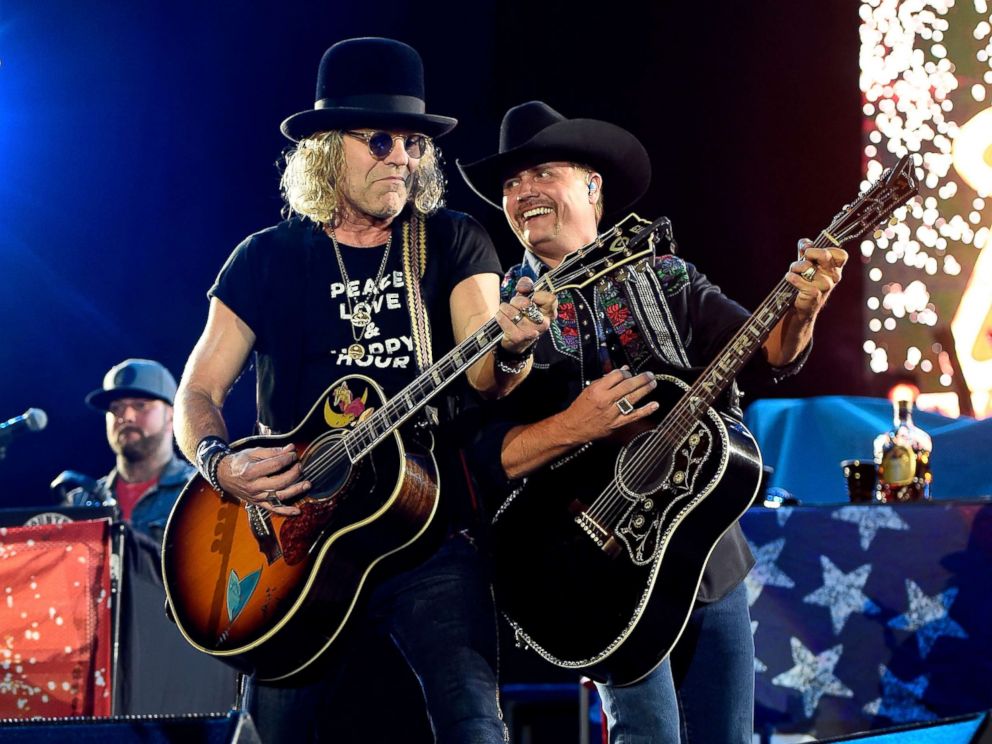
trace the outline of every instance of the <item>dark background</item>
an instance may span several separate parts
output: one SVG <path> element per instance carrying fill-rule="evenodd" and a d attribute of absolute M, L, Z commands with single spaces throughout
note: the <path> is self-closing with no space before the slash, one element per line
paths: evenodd
<path fill-rule="evenodd" d="M 439 142 L 448 160 L 449 206 L 473 213 L 487 225 L 506 265 L 522 253 L 499 214 L 475 198 L 460 181 L 453 160 L 473 160 L 496 151 L 499 121 L 508 106 L 539 97 L 570 117 L 604 118 L 632 130 L 646 145 L 654 161 L 654 184 L 637 209 L 644 217 L 670 216 L 683 254 L 746 306 L 755 307 L 787 268 L 800 236 L 814 236 L 859 189 L 860 163 L 857 2 L 814 3 L 761 0 L 718 3 L 630 2 L 585 4 L 561 1 L 310 3 L 90 2 L 0 2 L 0 421 L 39 406 L 50 415 L 46 431 L 13 442 L 0 466 L 1 497 L 9 505 L 47 501 L 49 480 L 65 468 L 101 475 L 113 465 L 100 417 L 82 403 L 110 366 L 128 357 L 158 358 L 178 376 L 206 318 L 206 291 L 228 253 L 244 236 L 279 220 L 278 174 L 274 164 L 286 143 L 277 129 L 282 118 L 312 106 L 317 63 L 328 45 L 353 35 L 384 35 L 406 41 L 421 51 L 426 66 L 428 111 L 460 118 L 459 128 Z M 803 375 L 773 391 L 772 395 L 871 394 L 862 368 L 861 274 L 853 264 L 818 324 L 816 349 Z M 244 374 L 231 398 L 232 436 L 247 435 L 253 418 L 254 375 Z"/>
<path fill-rule="evenodd" d="M 206 291 L 228 253 L 244 236 L 279 220 L 277 158 L 287 143 L 277 129 L 282 118 L 312 106 L 317 63 L 330 43 L 356 35 L 386 35 L 413 44 L 425 58 L 428 111 L 459 117 L 460 127 L 440 142 L 448 160 L 449 206 L 475 214 L 488 228 L 507 266 L 522 253 L 499 213 L 476 200 L 456 175 L 454 158 L 471 161 L 496 151 L 499 122 L 507 107 L 539 97 L 570 117 L 602 118 L 628 128 L 644 141 L 654 161 L 655 183 L 637 208 L 643 217 L 670 216 L 683 254 L 746 306 L 755 307 L 787 268 L 800 236 L 813 236 L 858 189 L 860 170 L 857 3 L 754 0 L 747 2 L 521 2 L 517 0 L 246 3 L 0 0 L 0 421 L 39 406 L 50 415 L 47 430 L 13 442 L 0 466 L 0 504 L 45 503 L 50 479 L 65 468 L 100 476 L 113 465 L 100 416 L 82 403 L 109 367 L 128 357 L 158 358 L 178 376 L 206 318 Z M 773 392 L 785 396 L 868 393 L 861 352 L 861 272 L 849 269 L 818 326 L 816 349 L 803 374 Z M 425 737 L 412 680 L 381 646 L 365 659 L 368 670 L 391 668 L 400 675 L 393 687 L 367 680 L 365 704 L 391 713 L 371 719 L 408 727 L 406 741 Z M 503 682 L 543 680 L 574 684 L 571 677 L 507 647 L 502 666 Z M 227 407 L 233 436 L 248 435 L 253 418 L 254 376 L 248 372 L 236 387 Z M 546 700 L 532 721 L 560 735 L 575 717 L 569 704 L 552 720 Z M 529 703 L 508 693 L 502 703 L 518 734 Z"/>

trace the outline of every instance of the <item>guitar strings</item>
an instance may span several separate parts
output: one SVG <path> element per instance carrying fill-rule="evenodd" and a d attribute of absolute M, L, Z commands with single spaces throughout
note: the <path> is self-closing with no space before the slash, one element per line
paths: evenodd
<path fill-rule="evenodd" d="M 383 432 L 376 433 L 382 418 L 391 419 L 391 409 L 399 405 L 397 401 L 412 394 L 419 396 L 436 393 L 442 388 L 435 383 L 432 387 L 426 380 L 436 378 L 436 373 L 440 373 L 446 364 L 451 364 L 454 370 L 467 368 L 503 337 L 501 333 L 485 342 L 473 355 L 472 361 L 466 364 L 452 364 L 463 349 L 472 345 L 481 334 L 487 337 L 499 328 L 496 319 L 490 319 L 478 331 L 436 362 L 431 367 L 392 398 L 370 419 L 357 425 L 351 432 L 339 439 L 339 446 L 315 457 L 304 470 L 306 477 L 320 478 L 350 456 L 348 445 L 350 440 L 357 439 L 361 442 L 368 440 L 360 449 L 356 460 L 391 433 L 400 422 L 388 421 L 383 425 Z M 585 268 L 577 268 L 569 272 L 564 272 L 560 278 L 563 285 L 579 279 L 585 274 L 590 272 L 594 274 L 601 264 L 610 262 L 609 256 L 594 261 Z M 553 275 L 558 280 L 557 271 L 553 270 L 539 278 L 535 284 L 535 290 L 547 288 Z M 617 230 L 615 226 L 611 231 L 598 238 L 598 243 Z M 559 265 L 563 269 L 571 263 Z M 452 375 L 444 384 L 451 381 Z"/>
<path fill-rule="evenodd" d="M 691 412 L 690 400 L 698 397 L 697 385 L 693 385 L 682 397 L 670 413 L 648 437 L 644 444 L 635 453 L 629 464 L 622 470 L 621 475 L 632 491 L 647 485 L 646 478 L 653 472 L 655 464 L 671 456 L 678 447 L 682 445 L 700 418 Z M 602 528 L 612 531 L 621 517 L 642 500 L 637 496 L 632 502 L 623 492 L 615 477 L 585 512 Z M 856 210 L 852 208 L 838 220 L 820 233 L 811 246 L 825 249 L 830 243 L 828 233 L 842 244 L 850 240 L 864 226 L 856 221 L 847 227 L 842 227 L 843 223 L 851 217 Z M 792 290 L 799 293 L 784 277 L 759 308 L 778 297 L 781 292 Z M 719 359 L 724 355 L 722 351 L 697 379 L 703 380 L 711 373 Z M 861 195 L 855 204 L 865 201 L 865 196 Z M 757 312 L 745 322 L 745 326 L 756 316 Z"/>
<path fill-rule="evenodd" d="M 689 401 L 696 397 L 698 386 L 694 384 L 683 396 L 673 409 L 652 433 L 621 474 L 629 484 L 632 491 L 647 485 L 645 476 L 650 475 L 655 463 L 668 457 L 683 444 L 700 418 L 692 413 Z M 606 526 L 612 528 L 617 517 L 627 511 L 628 506 L 636 504 L 639 498 L 632 502 L 611 482 L 590 508 L 590 512 L 595 511 L 595 519 L 607 522 Z M 786 291 L 794 288 L 783 278 L 761 305 L 760 309 Z M 723 353 L 721 352 L 697 379 L 703 380 L 711 373 Z M 813 244 L 814 247 L 826 247 L 825 232 L 833 232 L 833 225 L 821 234 Z M 842 238 L 849 239 L 849 234 L 840 233 Z M 756 310 L 752 318 L 759 314 Z M 726 346 L 733 344 L 733 339 Z M 746 323 L 752 322 L 750 317 Z"/>
<path fill-rule="evenodd" d="M 652 471 L 652 466 L 655 462 L 668 456 L 683 443 L 696 424 L 697 417 L 692 414 L 687 402 L 693 397 L 696 385 L 685 393 L 676 406 L 662 422 L 632 460 L 628 468 L 633 482 L 641 486 L 646 485 L 642 479 Z M 628 510 L 628 506 L 636 504 L 639 499 L 632 502 L 620 492 L 614 479 L 593 503 L 587 512 L 595 519 L 607 522 L 606 527 L 612 529 L 614 520 Z M 856 210 L 852 207 L 847 213 L 839 217 L 834 224 L 822 231 L 812 245 L 819 248 L 829 247 L 828 233 L 843 245 L 863 231 L 864 224 L 856 221 L 844 228 L 843 223 L 853 217 Z M 889 203 L 879 202 L 880 213 L 890 213 L 904 200 L 902 195 L 897 195 Z M 794 289 L 784 278 L 761 305 L 774 298 L 781 292 Z M 721 356 L 722 351 L 698 379 L 703 379 L 710 373 Z M 662 433 L 661 427 L 668 422 L 673 425 Z M 858 202 L 866 201 L 866 195 L 861 195 Z"/>
<path fill-rule="evenodd" d="M 319 479 L 345 459 L 350 457 L 348 446 L 351 440 L 368 441 L 361 449 L 356 460 L 390 433 L 399 423 L 388 422 L 398 401 L 414 393 L 418 396 L 435 393 L 442 388 L 437 385 L 430 385 L 426 381 L 449 364 L 478 338 L 480 331 L 485 337 L 499 326 L 495 319 L 491 319 L 471 337 L 440 359 L 396 396 L 385 403 L 376 416 L 358 425 L 346 436 L 338 439 L 338 446 L 329 447 L 324 453 L 318 453 L 305 469 L 306 478 Z M 645 452 L 650 448 L 657 448 L 659 443 L 666 447 L 677 446 L 688 431 L 678 435 L 679 442 L 666 442 L 663 436 L 660 442 L 649 440 L 630 464 L 630 472 L 635 482 L 648 473 L 652 462 L 657 459 L 656 454 Z M 609 261 L 608 256 L 594 261 L 590 266 L 563 273 L 560 283 L 564 285 L 581 278 L 583 274 L 594 274 L 599 265 Z M 550 283 L 550 279 L 558 272 L 552 271 L 539 278 L 534 288 L 546 288 Z M 608 506 L 610 501 L 627 500 L 618 488 L 616 493 L 602 506 Z M 618 230 L 615 226 L 611 231 L 598 238 L 592 245 L 602 245 L 604 239 Z M 677 433 L 687 422 L 679 422 L 676 416 L 672 423 Z M 817 245 L 823 238 L 822 232 L 813 246 L 822 247 L 826 245 Z M 488 348 L 484 346 L 474 356 L 481 356 Z M 378 433 L 379 423 L 384 418 L 388 419 Z M 490 346 L 498 342 L 501 335 L 490 340 Z M 688 417 L 695 426 L 695 420 L 690 413 Z M 624 511 L 625 504 L 619 503 L 620 511 Z M 572 262 L 567 262 L 560 268 L 565 268 Z M 310 451 L 316 448 L 312 445 L 305 451 Z M 473 358 L 464 368 L 475 362 Z M 603 500 L 598 498 L 594 505 Z"/>
<path fill-rule="evenodd" d="M 615 477 L 590 506 L 587 512 L 603 529 L 612 530 L 622 516 L 641 501 L 638 491 L 647 485 L 648 478 L 655 470 L 654 466 L 671 456 L 677 448 L 683 444 L 698 422 L 700 417 L 692 413 L 689 401 L 699 397 L 696 386 L 692 386 L 654 430 L 648 433 L 646 439 L 620 473 L 620 478 L 634 498 L 625 494 Z M 792 286 L 783 279 L 768 298 L 776 297 L 785 289 Z M 698 377 L 703 380 L 712 368 L 708 368 Z"/>
<path fill-rule="evenodd" d="M 453 361 L 481 335 L 485 338 L 499 326 L 494 319 L 490 319 L 479 331 L 442 358 L 393 398 L 386 402 L 380 410 L 366 422 L 359 423 L 351 432 L 337 439 L 337 446 L 330 446 L 325 452 L 317 454 L 303 469 L 308 478 L 319 479 L 346 458 L 357 461 L 380 441 L 387 436 L 409 416 L 413 410 L 391 422 L 392 411 L 404 397 L 408 400 L 411 393 L 429 396 L 434 394 L 454 378 L 454 374 L 439 385 L 436 381 L 442 369 Z M 565 286 L 586 274 L 589 278 L 586 283 L 593 278 L 600 264 L 605 263 L 609 265 L 610 257 L 604 257 L 583 268 L 578 268 L 570 273 L 565 270 L 574 262 L 567 260 L 535 282 L 535 289 L 550 287 L 550 280 L 561 269 L 565 273 L 558 284 Z M 480 347 L 467 363 L 454 365 L 451 373 L 459 372 L 473 363 L 502 337 L 498 334 L 487 342 L 480 342 Z M 656 456 L 644 454 L 631 463 L 635 480 L 649 471 L 648 463 L 654 460 Z M 606 240 L 620 232 L 620 225 L 615 225 L 573 256 L 595 247 L 600 248 Z M 852 215 L 871 195 L 868 191 L 858 197 L 837 220 L 838 225 Z M 628 246 L 628 251 L 650 237 L 656 230 L 637 234 Z M 324 445 L 329 436 L 321 435 L 304 450 L 304 455 Z M 356 439 L 367 444 L 361 447 L 357 456 L 352 456 L 348 444 Z M 892 206 L 880 203 L 879 213 L 891 212 Z M 428 376 L 435 380 L 434 386 L 427 385 Z M 382 418 L 388 419 L 382 425 L 382 432 L 378 431 Z M 897 206 L 902 197 L 898 195 L 893 200 Z M 825 234 L 821 233 L 817 240 L 821 240 Z M 679 445 L 680 441 L 665 445 Z M 689 432 L 685 431 L 680 437 L 684 437 Z M 684 421 L 676 429 L 684 427 Z M 905 189 L 905 182 L 899 185 Z"/>
<path fill-rule="evenodd" d="M 499 328 L 495 319 L 490 319 L 482 328 L 435 363 L 396 396 L 384 403 L 383 407 L 365 422 L 361 422 L 349 433 L 337 439 L 337 444 L 316 455 L 303 470 L 307 478 L 319 479 L 347 458 L 351 459 L 349 444 L 356 439 L 363 445 L 354 459 L 358 459 L 394 430 L 413 410 L 393 421 L 393 410 L 399 406 L 398 401 L 415 396 L 433 395 L 452 379 L 454 375 L 439 385 L 436 381 L 441 371 L 461 356 L 480 336 L 487 337 Z M 635 482 L 650 472 L 650 464 L 657 458 L 655 454 L 646 452 L 649 448 L 677 446 L 688 432 L 678 435 L 679 441 L 667 442 L 663 436 L 658 442 L 652 437 L 629 464 L 630 473 Z M 600 264 L 609 263 L 609 256 L 593 261 L 589 266 L 569 272 L 564 270 L 559 283 L 563 286 L 586 275 L 593 277 Z M 482 343 L 475 353 L 469 355 L 471 362 L 454 364 L 452 372 L 463 370 L 473 363 L 503 336 L 499 334 Z M 554 270 L 537 279 L 535 289 L 549 287 L 552 276 L 557 278 Z M 605 239 L 619 231 L 615 226 L 587 246 L 601 247 Z M 305 450 L 305 454 L 316 449 L 318 442 L 322 447 L 328 437 L 321 436 Z M 680 421 L 672 415 L 674 432 L 681 431 L 687 421 Z M 617 493 L 608 501 L 626 498 L 617 489 Z M 822 232 L 813 246 L 824 247 L 816 244 L 825 238 Z M 571 262 L 567 261 L 556 268 L 567 269 Z M 695 419 L 690 412 L 686 417 L 695 426 Z M 860 195 L 856 205 L 865 199 L 865 195 Z M 435 384 L 428 384 L 427 379 L 433 379 Z M 594 506 L 603 500 L 598 497 Z M 851 209 L 845 218 L 855 210 Z M 621 510 L 626 506 L 620 503 Z M 833 231 L 834 225 L 827 229 Z"/>

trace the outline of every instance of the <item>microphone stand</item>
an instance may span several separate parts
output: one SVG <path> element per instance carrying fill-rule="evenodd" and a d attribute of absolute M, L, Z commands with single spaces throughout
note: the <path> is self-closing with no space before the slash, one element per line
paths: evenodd
<path fill-rule="evenodd" d="M 111 679 L 112 690 L 111 701 L 111 716 L 117 715 L 120 707 L 122 691 L 119 684 L 121 624 L 123 603 L 122 599 L 124 563 L 124 555 L 127 527 L 125 523 L 119 519 L 119 511 L 117 517 L 111 524 L 111 553 L 110 560 L 111 600 L 113 604 L 113 614 L 111 628 L 112 642 Z"/>

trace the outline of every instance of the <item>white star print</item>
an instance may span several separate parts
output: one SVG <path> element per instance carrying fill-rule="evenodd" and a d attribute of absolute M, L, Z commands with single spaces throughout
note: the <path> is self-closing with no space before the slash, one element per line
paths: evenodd
<path fill-rule="evenodd" d="M 863 707 L 863 711 L 871 715 L 883 716 L 897 723 L 934 720 L 938 717 L 923 705 L 920 701 L 929 683 L 927 674 L 908 682 L 896 678 L 884 665 L 880 665 L 879 670 L 882 689 L 882 696 L 868 703 Z"/>
<path fill-rule="evenodd" d="M 840 658 L 843 650 L 843 645 L 838 645 L 818 655 L 814 654 L 793 636 L 790 640 L 792 655 L 795 666 L 787 671 L 776 676 L 772 681 L 774 685 L 791 688 L 802 692 L 804 713 L 808 719 L 812 717 L 822 696 L 831 695 L 848 698 L 853 697 L 853 691 L 842 683 L 832 672 Z"/>
<path fill-rule="evenodd" d="M 871 564 L 865 564 L 847 575 L 841 571 L 825 556 L 821 555 L 820 559 L 823 572 L 823 586 L 802 599 L 805 603 L 823 606 L 829 609 L 835 635 L 839 635 L 851 614 L 857 612 L 869 615 L 878 614 L 879 609 L 862 591 L 871 571 Z"/>
<path fill-rule="evenodd" d="M 754 671 L 756 674 L 762 672 L 767 671 L 767 665 L 760 661 L 755 655 L 754 662 Z M 751 620 L 751 628 L 752 636 L 754 636 L 758 625 L 758 621 Z"/>
<path fill-rule="evenodd" d="M 780 538 L 758 548 L 748 540 L 748 544 L 757 562 L 745 579 L 749 606 L 753 605 L 760 595 L 765 586 L 774 586 L 788 588 L 794 587 L 794 581 L 778 568 L 774 563 L 777 559 L 785 545 L 785 538 Z"/>
<path fill-rule="evenodd" d="M 959 624 L 950 618 L 949 611 L 959 590 L 954 586 L 933 597 L 927 596 L 917 584 L 908 578 L 906 584 L 909 606 L 907 612 L 890 620 L 888 626 L 916 633 L 919 651 L 921 658 L 926 658 L 938 638 L 942 636 L 961 638 L 968 638 L 967 634 Z"/>
<path fill-rule="evenodd" d="M 868 506 L 848 506 L 840 509 L 831 515 L 833 519 L 854 523 L 858 525 L 861 546 L 863 550 L 867 550 L 881 528 L 901 530 L 909 530 L 909 525 L 889 506 L 866 505 Z"/>

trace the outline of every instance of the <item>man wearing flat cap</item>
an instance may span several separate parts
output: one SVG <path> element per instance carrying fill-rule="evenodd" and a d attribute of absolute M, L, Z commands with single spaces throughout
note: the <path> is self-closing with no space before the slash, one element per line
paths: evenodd
<path fill-rule="evenodd" d="M 78 489 L 70 492 L 66 499 L 74 506 L 98 501 L 103 502 L 110 496 L 115 500 L 121 515 L 136 531 L 153 539 L 157 545 L 161 544 L 163 530 L 173 505 L 195 469 L 176 455 L 173 446 L 173 407 L 177 386 L 173 375 L 160 362 L 144 359 L 128 359 L 110 369 L 104 378 L 102 387 L 87 394 L 86 401 L 89 406 L 106 414 L 106 431 L 108 442 L 116 457 L 115 468 L 97 482 L 97 495 Z"/>
<path fill-rule="evenodd" d="M 749 313 L 725 296 L 690 264 L 673 255 L 659 255 L 639 269 L 610 272 L 586 286 L 558 291 L 559 310 L 550 331 L 536 343 L 534 371 L 509 397 L 493 405 L 474 449 L 483 482 L 503 485 L 497 497 L 506 498 L 521 481 L 545 468 L 580 462 L 590 445 L 658 412 L 656 369 L 706 367 L 749 317 Z M 506 274 L 502 291 L 509 294 L 524 277 L 534 280 L 595 239 L 608 225 L 600 225 L 604 211 L 619 217 L 646 192 L 652 171 L 647 151 L 631 133 L 610 123 L 588 119 L 568 119 L 543 102 L 533 101 L 510 109 L 503 118 L 497 154 L 458 168 L 480 198 L 501 210 L 525 249 L 523 260 Z M 743 579 L 754 562 L 736 521 L 709 554 L 681 640 L 660 664 L 630 685 L 598 684 L 609 725 L 610 741 L 750 743 L 753 714 L 753 643 Z M 796 371 L 808 355 L 814 319 L 839 278 L 847 254 L 842 250 L 808 248 L 786 276 L 800 293 L 747 369 L 749 378 L 777 380 Z M 645 561 L 645 555 L 619 544 L 623 532 L 617 528 L 618 561 Z M 609 588 L 590 585 L 580 599 L 593 604 Z M 607 668 L 615 647 L 603 644 L 602 667 Z M 537 645 L 522 627 L 518 637 L 524 644 Z M 733 388 L 733 415 L 741 415 Z M 593 666 L 592 651 L 579 666 Z M 620 464 L 601 465 L 611 474 Z M 500 576 L 499 549 L 495 576 Z"/>
<path fill-rule="evenodd" d="M 555 312 L 553 294 L 520 291 L 499 305 L 499 264 L 488 236 L 470 216 L 441 208 L 444 184 L 435 140 L 453 128 L 457 120 L 425 112 L 422 59 L 410 46 L 384 38 L 359 38 L 339 42 L 327 50 L 319 65 L 315 106 L 283 121 L 282 133 L 297 144 L 286 156 L 281 185 L 289 219 L 248 237 L 232 252 L 211 290 L 207 325 L 186 366 L 177 399 L 178 443 L 217 490 L 290 521 L 300 513 L 310 487 L 293 446 L 230 450 L 222 410 L 226 394 L 253 352 L 257 371 L 259 429 L 282 434 L 296 427 L 332 382 L 352 373 L 371 377 L 389 398 L 399 392 L 441 356 L 495 316 L 505 334 L 501 343 L 467 370 L 467 383 L 490 398 L 503 396 L 531 370 L 530 349 Z M 440 403 L 441 421 L 432 428 L 440 476 L 439 513 L 433 518 L 445 536 L 437 550 L 417 568 L 385 578 L 373 572 L 356 625 L 373 627 L 394 642 L 419 679 L 435 736 L 439 742 L 496 742 L 504 739 L 495 678 L 495 631 L 491 592 L 469 530 L 473 521 L 470 493 L 448 423 L 458 399 L 449 396 Z M 265 741 L 303 741 L 335 733 L 320 730 L 328 700 L 315 710 L 313 688 L 302 685 L 295 691 L 257 684 L 251 706 Z M 343 389 L 325 403 L 336 418 L 359 417 L 365 408 L 358 391 Z"/>

